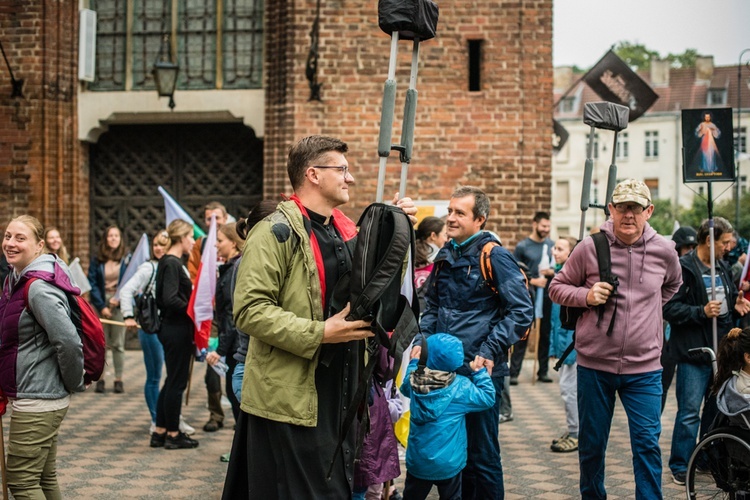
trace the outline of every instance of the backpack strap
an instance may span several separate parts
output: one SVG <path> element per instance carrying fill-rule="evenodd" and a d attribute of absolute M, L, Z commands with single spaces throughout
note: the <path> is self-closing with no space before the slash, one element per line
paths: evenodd
<path fill-rule="evenodd" d="M 501 245 L 497 242 L 492 240 L 483 245 L 480 255 L 480 270 L 483 278 L 486 283 L 494 293 L 499 295 L 499 291 L 494 284 L 494 278 L 491 260 L 491 255 L 492 249 Z"/>
<path fill-rule="evenodd" d="M 592 235 L 597 256 L 599 275 L 601 281 L 609 282 L 611 277 L 611 259 L 609 243 L 604 233 L 600 232 Z M 615 297 L 615 304 L 612 316 L 606 335 L 611 337 L 613 330 L 618 304 L 617 297 Z M 598 327 L 604 315 L 604 303 L 598 307 L 598 316 L 597 325 Z"/>
<path fill-rule="evenodd" d="M 30 308 L 28 300 L 28 297 L 31 284 L 37 280 L 39 279 L 35 277 L 32 277 L 27 279 L 26 283 L 24 285 L 23 298 L 24 302 L 24 306 L 27 311 L 33 314 L 33 313 Z"/>

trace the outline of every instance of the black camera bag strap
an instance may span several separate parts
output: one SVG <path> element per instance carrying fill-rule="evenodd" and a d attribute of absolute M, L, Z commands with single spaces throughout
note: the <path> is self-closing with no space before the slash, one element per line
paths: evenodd
<path fill-rule="evenodd" d="M 591 235 L 593 240 L 597 257 L 599 276 L 600 281 L 610 282 L 611 278 L 611 258 L 609 244 L 606 235 L 602 232 Z M 555 371 L 559 370 L 565 360 L 570 354 L 574 348 L 575 340 L 575 332 L 573 333 L 573 339 L 561 356 L 554 367 Z M 607 332 L 607 336 L 611 336 L 613 330 L 615 318 L 617 310 L 617 299 L 615 296 L 615 307 Z M 597 325 L 598 327 L 603 317 L 605 303 L 598 307 L 598 315 Z"/>

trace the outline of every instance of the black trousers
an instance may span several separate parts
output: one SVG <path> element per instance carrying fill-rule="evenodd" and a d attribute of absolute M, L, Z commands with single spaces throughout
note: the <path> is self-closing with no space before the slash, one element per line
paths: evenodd
<path fill-rule="evenodd" d="M 433 485 L 437 486 L 440 500 L 461 500 L 462 473 L 459 472 L 456 476 L 445 480 L 436 480 L 436 481 L 420 479 L 412 475 L 407 471 L 403 496 L 405 500 L 422 500 L 426 499 L 431 490 Z"/>
<path fill-rule="evenodd" d="M 181 411 L 182 397 L 188 383 L 191 357 L 196 353 L 193 341 L 194 331 L 192 323 L 168 324 L 162 323 L 158 337 L 164 349 L 164 359 L 167 375 L 158 398 L 157 405 L 156 426 L 165 427 L 169 433 L 179 431 L 179 418 Z"/>

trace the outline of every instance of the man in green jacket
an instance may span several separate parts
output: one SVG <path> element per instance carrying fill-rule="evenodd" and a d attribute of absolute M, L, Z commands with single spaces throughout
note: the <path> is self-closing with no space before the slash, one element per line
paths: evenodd
<path fill-rule="evenodd" d="M 350 428 L 341 452 L 336 457 L 330 481 L 327 476 L 344 417 L 356 389 L 364 358 L 365 339 L 373 335 L 366 321 L 346 321 L 349 306 L 334 315 L 329 306 L 332 292 L 339 277 L 350 270 L 356 227 L 337 207 L 349 201 L 349 187 L 355 182 L 345 157 L 348 147 L 340 140 L 322 136 L 311 136 L 301 140 L 291 148 L 288 160 L 288 174 L 295 193 L 289 201 L 281 202 L 274 213 L 256 225 L 248 236 L 238 273 L 234 295 L 234 317 L 236 326 L 250 336 L 241 400 L 241 411 L 224 491 L 224 498 L 351 498 L 355 449 L 355 427 Z M 408 214 L 413 216 L 417 209 L 409 198 L 395 202 Z"/>

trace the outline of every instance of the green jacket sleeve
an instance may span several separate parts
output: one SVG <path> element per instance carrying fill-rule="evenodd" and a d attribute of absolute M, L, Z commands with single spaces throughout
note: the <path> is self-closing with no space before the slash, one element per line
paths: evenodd
<path fill-rule="evenodd" d="M 306 359 L 312 359 L 323 339 L 324 325 L 322 318 L 322 300 L 311 283 L 317 283 L 318 278 L 314 263 L 308 270 L 302 245 L 307 245 L 306 241 L 295 241 L 293 234 L 283 241 L 273 231 L 274 221 L 264 220 L 255 227 L 248 236 L 239 268 L 235 290 L 233 315 L 237 328 L 251 336 L 275 348 L 279 348 Z"/>

